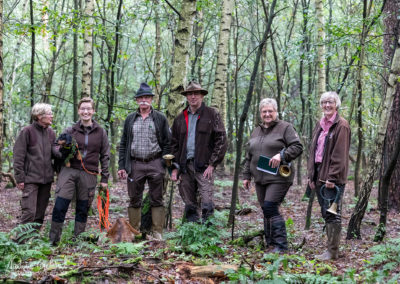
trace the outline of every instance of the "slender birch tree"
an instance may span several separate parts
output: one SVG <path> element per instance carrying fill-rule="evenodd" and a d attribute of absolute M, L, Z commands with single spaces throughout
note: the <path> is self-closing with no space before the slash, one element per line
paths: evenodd
<path fill-rule="evenodd" d="M 94 4 L 94 0 L 85 0 L 85 4 L 84 15 L 85 19 L 84 32 L 84 45 L 82 67 L 82 86 L 81 97 L 91 97 L 92 83 L 92 75 L 93 63 L 92 59 L 93 55 L 92 49 L 93 45 L 93 27 L 94 19 L 93 21 Z"/>
<path fill-rule="evenodd" d="M 226 126 L 226 87 L 228 56 L 230 36 L 230 31 L 232 19 L 232 13 L 234 4 L 234 0 L 223 0 L 221 21 L 219 29 L 219 36 L 217 50 L 217 61 L 215 75 L 214 91 L 212 97 L 211 106 L 219 109 L 220 114 Z"/>
<path fill-rule="evenodd" d="M 172 73 L 168 107 L 166 113 L 170 125 L 172 125 L 172 121 L 182 108 L 184 104 L 184 98 L 180 93 L 184 90 L 184 86 L 186 83 L 186 76 L 188 68 L 189 54 L 189 47 L 193 29 L 193 24 L 196 11 L 196 0 L 184 0 L 182 3 L 181 10 L 179 14 L 179 21 L 175 39 L 174 54 L 174 60 L 172 68 Z"/>

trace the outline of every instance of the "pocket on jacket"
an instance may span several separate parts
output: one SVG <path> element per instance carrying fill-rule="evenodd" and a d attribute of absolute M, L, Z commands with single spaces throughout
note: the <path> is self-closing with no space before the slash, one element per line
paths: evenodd
<path fill-rule="evenodd" d="M 212 121 L 210 120 L 206 121 L 199 121 L 196 128 L 199 133 L 211 133 L 212 129 Z"/>

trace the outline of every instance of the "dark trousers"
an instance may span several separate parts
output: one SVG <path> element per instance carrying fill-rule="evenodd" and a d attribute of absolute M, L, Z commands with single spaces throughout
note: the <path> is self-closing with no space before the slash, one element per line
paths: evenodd
<path fill-rule="evenodd" d="M 22 212 L 20 224 L 24 224 L 32 222 L 42 224 L 44 219 L 45 213 L 48 203 L 50 196 L 51 183 L 45 184 L 35 184 L 29 183 L 25 185 L 24 189 L 22 192 L 21 206 Z"/>
<path fill-rule="evenodd" d="M 315 187 L 318 200 L 319 204 L 320 204 L 322 217 L 323 217 L 326 223 L 341 223 L 341 218 L 342 198 L 344 193 L 345 185 L 337 185 L 340 191 L 340 196 L 337 207 L 337 215 L 331 213 L 326 211 L 331 207 L 331 206 L 334 201 L 336 195 L 336 191 L 335 189 L 331 189 L 325 188 L 324 191 L 324 197 L 332 200 L 326 200 L 322 197 L 321 192 L 320 190 L 323 184 L 324 183 L 318 182 L 316 182 L 316 187 Z"/>
<path fill-rule="evenodd" d="M 213 213 L 214 207 L 213 199 L 214 187 L 214 182 L 213 178 L 209 180 L 203 177 L 203 173 L 195 171 L 194 166 L 193 160 L 187 162 L 186 168 L 186 172 L 181 174 L 181 181 L 179 184 L 179 191 L 182 198 L 185 204 L 186 215 L 191 214 L 197 215 L 197 210 L 199 206 L 197 199 L 198 194 L 200 194 L 201 200 L 201 207 L 203 219 L 207 219 Z"/>
<path fill-rule="evenodd" d="M 146 181 L 148 182 L 149 190 L 150 203 L 151 207 L 158 207 L 163 206 L 163 194 L 164 180 L 165 170 L 162 164 L 162 160 L 163 159 L 159 158 L 148 162 L 144 162 L 132 160 L 131 163 L 131 172 L 128 178 L 128 194 L 130 199 L 129 202 L 129 207 L 138 208 L 142 206 L 143 198 L 143 193 L 145 186 Z"/>
<path fill-rule="evenodd" d="M 332 200 L 326 200 L 322 197 L 321 192 L 321 188 L 324 183 L 319 180 L 319 174 L 320 164 L 316 163 L 314 166 L 315 170 L 313 179 L 315 186 L 316 193 L 321 209 L 321 213 L 326 223 L 341 223 L 341 217 L 342 199 L 344 192 L 345 184 L 341 185 L 337 185 L 340 191 L 340 195 L 337 208 L 337 215 L 331 213 L 327 211 L 331 206 L 334 201 L 336 193 L 336 189 L 331 189 L 325 188 L 324 193 L 324 197 Z"/>

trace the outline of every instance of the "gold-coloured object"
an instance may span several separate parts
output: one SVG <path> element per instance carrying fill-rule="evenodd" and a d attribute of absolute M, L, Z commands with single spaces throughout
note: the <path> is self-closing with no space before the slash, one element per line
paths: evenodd
<path fill-rule="evenodd" d="M 285 178 L 290 176 L 291 174 L 291 170 L 290 165 L 281 165 L 279 168 L 279 173 L 282 177 L 286 177 Z"/>
<path fill-rule="evenodd" d="M 335 202 L 334 201 L 329 209 L 327 209 L 327 212 L 329 212 L 335 215 L 338 215 L 337 210 L 337 206 L 339 205 Z"/>
<path fill-rule="evenodd" d="M 162 157 L 166 162 L 166 166 L 168 167 L 171 167 L 172 165 L 172 159 L 176 157 L 175 156 L 171 154 L 167 154 Z"/>

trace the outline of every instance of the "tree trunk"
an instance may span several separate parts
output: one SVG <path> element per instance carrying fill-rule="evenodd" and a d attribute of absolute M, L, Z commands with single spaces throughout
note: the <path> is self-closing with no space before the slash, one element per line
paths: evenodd
<path fill-rule="evenodd" d="M 388 62 L 390 65 L 390 59 L 393 55 L 396 38 L 399 38 L 400 34 L 400 21 L 398 17 L 400 17 L 400 2 L 395 0 L 388 0 L 385 9 L 385 14 L 384 21 L 386 28 L 384 39 L 384 46 L 385 58 L 384 62 Z M 400 86 L 396 90 L 393 106 L 390 116 L 388 128 L 385 139 L 382 164 L 382 176 L 388 167 L 389 161 L 393 156 L 393 152 L 395 148 L 396 140 L 395 142 L 396 136 L 393 134 L 400 130 Z M 391 178 L 387 197 L 379 193 L 379 201 L 388 199 L 388 208 L 395 209 L 398 213 L 400 210 L 400 163 L 398 162 L 394 170 Z M 382 211 L 384 209 L 379 206 Z"/>
<path fill-rule="evenodd" d="M 93 46 L 92 41 L 93 43 L 93 24 L 94 0 L 85 0 L 85 6 L 84 15 L 86 20 L 84 23 L 84 45 L 82 67 L 82 83 L 81 98 L 86 97 L 91 97 L 91 93 L 92 87 L 91 88 L 92 78 L 92 71 L 93 67 L 92 54 L 93 54 L 92 50 Z"/>
<path fill-rule="evenodd" d="M 396 139 L 394 147 L 395 147 L 393 153 L 387 166 L 381 177 L 379 186 L 380 200 L 379 198 L 380 218 L 378 228 L 375 236 L 374 241 L 382 241 L 385 235 L 386 231 L 386 226 L 388 207 L 388 196 L 390 181 L 391 178 L 396 165 L 398 162 L 400 150 L 400 130 L 397 130 L 398 134 L 396 135 Z"/>
<path fill-rule="evenodd" d="M 213 95 L 213 99 L 210 105 L 218 109 L 225 124 L 226 126 L 226 85 L 228 60 L 228 56 L 230 37 L 230 31 L 232 19 L 233 4 L 234 4 L 233 0 L 223 0 L 222 13 L 221 21 L 219 29 L 219 35 L 217 51 L 217 60 L 215 74 L 215 79 Z"/>
<path fill-rule="evenodd" d="M 389 121 L 384 143 L 382 154 L 381 174 L 379 184 L 378 207 L 380 211 L 380 218 L 378 228 L 373 241 L 382 241 L 385 235 L 386 231 L 387 215 L 389 207 L 399 211 L 400 207 L 400 196 L 399 192 L 400 184 L 400 164 L 398 161 L 399 157 L 400 139 L 400 86 L 397 86 Z M 385 58 L 384 62 L 389 64 L 394 51 L 393 44 L 400 35 L 400 21 L 398 18 L 400 14 L 400 2 L 393 0 L 388 0 L 384 10 L 385 17 L 384 18 L 385 30 L 383 47 Z M 389 206 L 389 194 L 391 202 Z M 393 135 L 397 132 L 397 135 Z"/>
<path fill-rule="evenodd" d="M 317 92 L 318 98 L 325 90 L 326 85 L 325 70 L 325 34 L 324 27 L 323 4 L 323 0 L 315 0 L 316 23 L 317 33 L 317 70 L 318 74 L 317 87 Z"/>
<path fill-rule="evenodd" d="M 157 109 L 160 110 L 161 104 L 161 100 L 162 96 L 161 91 L 161 40 L 161 32 L 159 15 L 158 6 L 159 2 L 158 0 L 154 0 L 155 22 L 155 27 L 156 31 L 155 36 L 155 56 L 154 60 L 155 76 L 154 80 L 155 82 L 155 94 L 154 101 L 157 106 Z"/>
<path fill-rule="evenodd" d="M 381 163 L 382 157 L 383 144 L 388 125 L 390 111 L 393 103 L 393 99 L 396 92 L 396 88 L 398 87 L 400 70 L 400 44 L 399 40 L 396 44 L 396 50 L 393 58 L 389 76 L 387 84 L 388 84 L 386 94 L 382 106 L 381 118 L 380 123 L 377 129 L 378 133 L 373 144 L 375 147 L 370 156 L 370 162 L 368 168 L 368 172 L 365 176 L 360 191 L 359 199 L 353 212 L 348 226 L 347 235 L 347 239 L 361 238 L 360 226 L 367 207 L 369 198 L 373 185 L 375 174 Z"/>
<path fill-rule="evenodd" d="M 361 163 L 363 146 L 362 111 L 362 98 L 363 92 L 362 88 L 363 68 L 365 52 L 365 43 L 367 34 L 367 30 L 366 21 L 370 13 L 371 6 L 368 7 L 367 0 L 363 0 L 363 21 L 362 30 L 360 38 L 360 48 L 359 46 L 360 53 L 359 62 L 358 60 L 356 78 L 355 95 L 358 95 L 357 100 L 357 133 L 358 141 L 357 156 L 354 173 L 354 180 L 355 196 L 359 196 L 358 195 L 360 184 L 360 179 Z M 372 0 L 369 4 L 372 5 Z"/>
<path fill-rule="evenodd" d="M 193 26 L 193 34 L 192 38 L 194 39 L 194 56 L 192 60 L 191 65 L 190 80 L 194 80 L 200 83 L 201 85 L 202 81 L 201 70 L 202 60 L 204 41 L 204 30 L 203 13 L 202 9 L 195 14 L 195 20 Z M 196 66 L 198 67 L 197 70 L 197 76 L 196 73 Z"/>
<path fill-rule="evenodd" d="M 117 70 L 117 63 L 119 50 L 120 46 L 119 41 L 120 43 L 120 29 L 122 14 L 122 10 L 123 0 L 119 0 L 115 30 L 115 41 L 114 52 L 111 67 L 110 82 L 111 86 L 107 117 L 106 121 L 110 125 L 111 147 L 110 162 L 111 172 L 114 180 L 118 179 L 117 178 L 116 161 L 116 139 L 115 134 L 116 136 L 116 130 L 115 121 L 112 117 L 113 110 L 117 95 L 116 90 L 115 77 Z"/>
<path fill-rule="evenodd" d="M 3 92 L 4 88 L 3 79 L 3 0 L 0 0 L 0 172 L 2 172 L 2 164 L 3 166 L 2 160 L 3 144 L 3 140 L 4 134 L 3 136 L 4 128 L 3 130 L 4 122 L 4 110 L 3 106 L 4 106 Z M 0 175 L 0 180 L 1 182 L 2 178 Z"/>
<path fill-rule="evenodd" d="M 184 98 L 180 93 L 184 90 L 184 86 L 186 83 L 186 76 L 188 68 L 189 52 L 189 48 L 193 27 L 193 21 L 196 11 L 196 0 L 183 0 L 180 14 L 181 16 L 179 20 L 175 41 L 174 60 L 172 68 L 172 73 L 168 107 L 166 113 L 170 125 L 172 125 L 173 120 L 183 107 L 184 103 Z"/>
<path fill-rule="evenodd" d="M 250 106 L 256 78 L 261 57 L 264 46 L 266 43 L 267 37 L 270 32 L 273 19 L 275 15 L 274 10 L 277 0 L 273 0 L 270 8 L 269 15 L 265 15 L 268 20 L 263 36 L 262 40 L 259 44 L 250 80 L 249 87 L 244 105 L 240 119 L 239 129 L 237 135 L 238 138 L 236 148 L 236 158 L 235 165 L 234 178 L 232 190 L 232 194 L 230 211 L 228 223 L 230 225 L 232 225 L 232 239 L 233 239 L 235 211 L 236 207 L 236 203 L 238 192 L 238 186 L 240 166 L 242 151 L 243 138 L 244 126 L 247 118 L 248 110 Z"/>
<path fill-rule="evenodd" d="M 72 73 L 73 79 L 72 83 L 73 107 L 73 120 L 76 121 L 78 120 L 77 106 L 78 104 L 78 88 L 77 84 L 78 68 L 78 18 L 79 0 L 74 0 L 74 6 L 73 27 L 73 75 Z"/>
<path fill-rule="evenodd" d="M 33 5 L 33 0 L 30 0 L 30 20 L 31 28 L 30 26 L 31 36 L 31 55 L 30 74 L 30 99 L 31 107 L 33 107 L 34 103 L 34 75 L 35 55 L 35 29 L 34 24 Z"/>
<path fill-rule="evenodd" d="M 277 100 L 278 113 L 279 119 L 282 119 L 281 108 L 281 87 L 281 79 L 279 67 L 279 62 L 275 47 L 274 40 L 272 32 L 271 33 L 271 44 L 275 66 L 275 71 L 277 87 L 277 93 L 276 102 Z"/>

